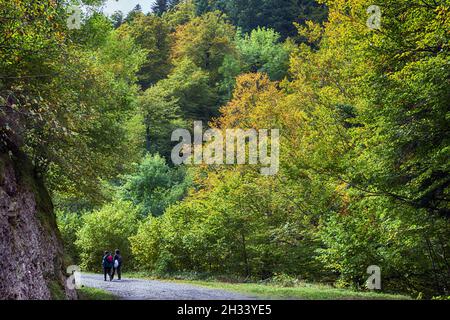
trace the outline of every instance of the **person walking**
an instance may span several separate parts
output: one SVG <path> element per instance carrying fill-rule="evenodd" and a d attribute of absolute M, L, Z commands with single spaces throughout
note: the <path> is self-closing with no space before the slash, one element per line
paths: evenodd
<path fill-rule="evenodd" d="M 113 258 L 114 263 L 112 275 L 112 279 L 114 279 L 114 276 L 117 271 L 118 280 L 121 280 L 121 276 L 122 260 L 119 249 L 115 249 L 115 254 Z"/>
<path fill-rule="evenodd" d="M 113 258 L 113 256 L 107 251 L 105 251 L 102 261 L 102 265 L 104 273 L 104 281 L 107 281 L 107 274 L 109 277 L 110 281 L 112 281 L 112 274 L 111 272 L 114 265 Z"/>

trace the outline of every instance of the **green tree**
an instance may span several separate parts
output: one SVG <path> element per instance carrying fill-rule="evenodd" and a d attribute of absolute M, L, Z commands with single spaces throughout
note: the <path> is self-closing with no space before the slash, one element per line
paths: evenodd
<path fill-rule="evenodd" d="M 136 173 L 125 178 L 125 183 L 123 186 L 123 198 L 132 201 L 134 205 L 139 206 L 141 215 L 145 217 L 151 215 L 158 216 L 164 213 L 165 209 L 176 202 L 182 200 L 186 194 L 190 184 L 184 168 L 170 168 L 166 163 L 164 159 L 158 155 L 153 156 L 147 155 L 142 161 L 139 166 Z"/>
<path fill-rule="evenodd" d="M 77 29 L 72 30 L 70 36 L 73 42 L 87 48 L 94 50 L 100 47 L 106 43 L 110 34 L 113 29 L 113 24 L 111 20 L 102 13 L 95 12 L 84 19 L 83 23 L 78 31 Z"/>
<path fill-rule="evenodd" d="M 154 93 L 156 97 L 161 96 L 165 96 L 165 103 L 176 104 L 181 112 L 185 119 L 199 120 L 203 120 L 207 121 L 217 114 L 219 99 L 216 88 L 210 84 L 212 80 L 208 72 L 204 71 L 193 62 L 186 57 L 185 59 L 178 61 L 168 78 L 161 81 L 157 84 L 156 88 L 150 88 L 145 99 L 150 99 Z M 173 106 L 167 110 L 174 110 Z"/>
<path fill-rule="evenodd" d="M 254 30 L 248 35 L 244 35 L 237 38 L 237 47 L 244 65 L 243 68 L 243 72 L 260 72 L 267 73 L 272 80 L 282 80 L 287 74 L 289 66 L 289 60 L 290 54 L 294 47 L 292 43 L 288 42 L 284 43 L 280 43 L 280 35 L 276 32 L 270 29 L 265 29 L 259 28 Z"/>
<path fill-rule="evenodd" d="M 165 12 L 162 17 L 170 27 L 172 33 L 174 32 L 178 26 L 183 25 L 191 21 L 196 16 L 195 5 L 192 0 L 184 0 L 173 6 L 172 10 Z"/>
<path fill-rule="evenodd" d="M 140 4 L 137 4 L 127 15 L 125 19 L 126 22 L 131 22 L 137 17 L 143 15 L 142 8 Z"/>
<path fill-rule="evenodd" d="M 122 126 L 128 119 L 133 108 L 137 91 L 135 74 L 143 59 L 142 51 L 128 38 L 111 31 L 111 27 L 106 25 L 102 16 L 95 15 L 87 24 L 93 23 L 94 29 L 106 27 L 107 36 L 95 40 L 87 45 L 84 41 L 70 45 L 62 45 L 65 36 L 64 29 L 58 22 L 65 23 L 65 14 L 55 9 L 53 18 L 57 24 L 49 25 L 56 29 L 41 30 L 38 26 L 34 29 L 20 30 L 26 26 L 10 25 L 1 26 L 11 29 L 4 34 L 24 35 L 23 46 L 32 45 L 36 47 L 37 52 L 18 49 L 14 49 L 3 61 L 7 61 L 1 73 L 7 75 L 2 81 L 1 94 L 3 105 L 0 118 L 2 142 L 7 144 L 12 153 L 17 148 L 22 148 L 34 162 L 37 173 L 45 175 L 47 185 L 52 191 L 69 192 L 75 194 L 82 194 L 95 199 L 98 194 L 97 187 L 100 179 L 114 177 L 120 165 L 117 154 L 128 154 L 127 133 Z M 36 22 L 43 21 L 43 26 L 47 25 L 46 19 L 52 15 L 52 6 L 43 4 L 42 9 L 47 9 L 47 16 L 31 16 Z M 11 14 L 30 14 L 24 6 L 24 12 L 11 9 Z M 40 51 L 39 39 L 45 42 L 45 48 Z M 42 35 L 33 35 L 38 30 Z M 73 34 L 75 43 L 79 39 Z M 41 7 L 36 7 L 38 15 Z M 20 55 L 28 56 L 22 60 Z"/>
<path fill-rule="evenodd" d="M 125 18 L 124 19 L 124 15 L 122 11 L 117 11 L 113 13 L 110 18 L 112 22 L 115 29 L 119 28 L 124 22 Z"/>
<path fill-rule="evenodd" d="M 170 157 L 173 144 L 168 138 L 175 129 L 186 127 L 178 101 L 171 91 L 167 90 L 165 85 L 168 81 L 161 81 L 161 82 L 145 91 L 141 97 L 139 103 L 142 115 L 142 123 L 145 128 L 143 134 L 145 137 L 145 147 L 148 153 L 159 153 L 168 160 Z"/>
<path fill-rule="evenodd" d="M 235 33 L 234 27 L 226 21 L 224 16 L 218 12 L 212 12 L 196 18 L 184 25 L 178 27 L 174 35 L 174 44 L 172 53 L 175 63 L 182 60 L 187 59 L 191 60 L 196 66 L 210 73 L 211 80 L 213 84 L 220 80 L 218 69 L 222 66 L 225 56 L 235 51 L 233 40 Z"/>
<path fill-rule="evenodd" d="M 67 258 L 70 259 L 70 264 L 74 265 L 80 263 L 80 257 L 78 249 L 75 243 L 77 239 L 77 232 L 82 228 L 83 222 L 82 214 L 78 213 L 60 211 L 56 211 L 57 220 L 58 228 L 61 234 L 64 246 L 64 252 Z"/>
<path fill-rule="evenodd" d="M 448 142 L 444 130 L 446 103 L 449 91 L 443 84 L 448 75 L 445 67 L 448 52 L 443 35 L 446 21 L 439 6 L 426 8 L 413 1 L 397 2 L 383 1 L 382 31 L 371 30 L 366 26 L 368 1 L 356 1 L 326 1 L 330 8 L 330 20 L 325 29 L 318 32 L 317 26 L 310 25 L 309 39 L 313 41 L 320 39 L 318 51 L 302 44 L 291 64 L 291 73 L 295 79 L 287 86 L 288 97 L 283 105 L 298 119 L 285 126 L 285 136 L 290 137 L 290 146 L 286 150 L 286 167 L 292 166 L 298 177 L 326 181 L 336 195 L 325 202 L 324 232 L 321 236 L 327 247 L 319 255 L 329 268 L 339 272 L 344 283 L 359 286 L 363 285 L 364 271 L 367 263 L 382 265 L 385 287 L 417 293 L 422 292 L 442 294 L 446 292 L 448 267 L 447 257 L 449 239 L 444 220 L 448 213 L 446 162 L 442 156 L 446 153 Z M 401 21 L 397 20 L 400 10 L 404 15 Z M 295 139 L 294 130 L 302 139 Z"/>
<path fill-rule="evenodd" d="M 157 16 L 139 14 L 132 21 L 122 26 L 119 31 L 132 37 L 136 43 L 143 49 L 147 51 L 147 56 L 145 61 L 138 73 L 139 83 L 144 90 L 166 77 L 171 69 L 170 52 L 170 44 L 169 27 L 163 19 Z"/>
<path fill-rule="evenodd" d="M 134 263 L 132 259 L 129 238 L 136 233 L 138 226 L 138 210 L 131 203 L 123 201 L 117 201 L 103 206 L 100 210 L 94 211 L 83 215 L 83 224 L 77 233 L 77 239 L 75 243 L 80 253 L 81 263 L 81 267 L 86 270 L 98 271 L 101 270 L 101 261 L 104 251 L 111 251 L 118 248 L 121 252 L 125 267 L 129 270 L 134 267 Z"/>
<path fill-rule="evenodd" d="M 248 33 L 259 27 L 265 27 L 270 28 L 281 34 L 283 39 L 296 36 L 296 30 L 293 22 L 302 23 L 306 20 L 312 20 L 316 22 L 321 22 L 325 20 L 327 12 L 326 8 L 312 0 L 232 0 L 228 1 L 220 0 L 195 0 L 198 15 L 200 15 L 210 11 L 219 10 L 227 14 L 235 25 L 241 29 L 244 33 Z"/>
<path fill-rule="evenodd" d="M 152 12 L 157 15 L 160 16 L 169 9 L 169 1 L 167 0 L 156 0 L 152 7 Z"/>

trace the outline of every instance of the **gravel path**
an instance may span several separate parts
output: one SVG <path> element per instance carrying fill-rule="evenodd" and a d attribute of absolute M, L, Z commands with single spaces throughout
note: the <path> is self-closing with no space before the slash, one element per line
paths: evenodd
<path fill-rule="evenodd" d="M 106 290 L 112 293 L 122 299 L 129 300 L 256 300 L 256 297 L 245 296 L 240 294 L 226 291 L 199 287 L 192 285 L 141 279 L 129 279 L 125 278 L 120 281 L 116 280 L 111 282 L 102 280 L 104 275 L 82 274 L 81 281 L 84 286 Z"/>

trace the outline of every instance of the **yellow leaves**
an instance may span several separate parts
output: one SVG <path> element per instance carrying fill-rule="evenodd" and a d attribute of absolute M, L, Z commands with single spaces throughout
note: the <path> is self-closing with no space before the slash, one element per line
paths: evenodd
<path fill-rule="evenodd" d="M 306 26 L 302 26 L 298 23 L 294 23 L 297 29 L 300 36 L 305 36 L 309 43 L 313 43 L 319 41 L 323 34 L 324 30 L 322 26 L 318 23 L 316 23 L 312 21 L 306 21 Z"/>
<path fill-rule="evenodd" d="M 270 81 L 266 74 L 256 73 L 252 73 L 239 76 L 236 81 L 236 87 L 233 95 L 233 99 L 225 106 L 220 109 L 222 115 L 215 123 L 218 127 L 225 128 L 273 128 L 274 122 L 279 117 L 275 115 L 279 113 L 277 108 L 278 102 L 282 95 L 277 87 L 277 83 Z"/>
<path fill-rule="evenodd" d="M 349 214 L 348 207 L 351 203 L 351 199 L 349 194 L 347 191 L 349 187 L 350 186 L 346 183 L 342 182 L 338 184 L 337 183 L 335 189 L 336 195 L 340 198 L 341 208 L 340 213 L 347 216 L 348 212 Z"/>
<path fill-rule="evenodd" d="M 235 30 L 233 26 L 227 23 L 222 15 L 216 12 L 211 12 L 199 17 L 197 17 L 190 22 L 184 25 L 178 26 L 174 34 L 174 44 L 172 48 L 172 56 L 175 61 L 183 59 L 187 57 L 197 64 L 197 66 L 210 70 L 219 68 L 222 64 L 224 55 L 234 51 L 232 40 L 235 34 Z"/>

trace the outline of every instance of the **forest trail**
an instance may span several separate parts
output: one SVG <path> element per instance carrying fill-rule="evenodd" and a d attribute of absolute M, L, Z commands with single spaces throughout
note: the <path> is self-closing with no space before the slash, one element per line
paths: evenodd
<path fill-rule="evenodd" d="M 209 289 L 192 285 L 152 280 L 124 278 L 122 280 L 104 281 L 102 274 L 82 274 L 81 279 L 82 284 L 87 287 L 100 289 L 108 291 L 123 300 L 257 300 L 257 298 L 223 290 Z"/>

